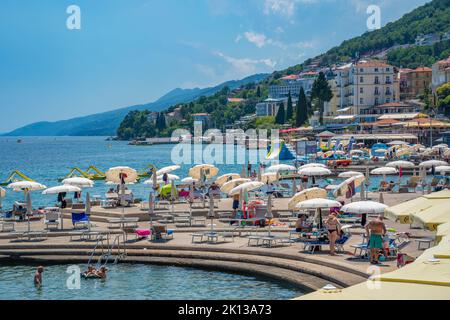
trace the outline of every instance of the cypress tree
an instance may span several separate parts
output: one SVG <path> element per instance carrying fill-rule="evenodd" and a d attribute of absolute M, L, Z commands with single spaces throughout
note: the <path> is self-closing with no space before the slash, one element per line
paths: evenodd
<path fill-rule="evenodd" d="M 303 88 L 304 87 L 301 87 L 299 95 L 299 99 L 297 103 L 296 110 L 296 126 L 299 127 L 306 123 L 306 122 L 308 118 L 308 105 L 305 92 Z"/>
<path fill-rule="evenodd" d="M 333 95 L 329 84 L 323 72 L 320 72 L 318 77 L 315 81 L 313 85 L 311 94 L 312 98 L 316 98 L 318 100 L 319 104 L 320 120 L 319 119 L 320 124 L 323 124 L 323 122 L 324 102 L 328 102 L 332 99 Z"/>
<path fill-rule="evenodd" d="M 276 123 L 281 125 L 285 123 L 285 111 L 284 104 L 280 104 L 275 120 Z"/>
<path fill-rule="evenodd" d="M 286 115 L 286 121 L 289 122 L 293 117 L 293 106 L 291 94 L 289 91 L 287 106 Z"/>

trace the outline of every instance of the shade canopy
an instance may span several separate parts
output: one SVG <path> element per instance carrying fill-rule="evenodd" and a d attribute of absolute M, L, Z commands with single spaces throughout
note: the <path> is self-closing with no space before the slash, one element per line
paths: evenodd
<path fill-rule="evenodd" d="M 428 160 L 430 161 L 426 161 L 419 164 L 419 167 L 430 168 L 434 166 L 434 167 L 443 166 L 448 166 L 449 164 L 447 162 L 439 160 Z"/>
<path fill-rule="evenodd" d="M 335 208 L 339 208 L 342 206 L 340 202 L 333 200 L 318 198 L 314 199 L 312 199 L 300 202 L 295 207 L 298 209 L 318 209 Z"/>
<path fill-rule="evenodd" d="M 9 184 L 7 187 L 14 190 L 19 192 L 22 191 L 34 191 L 43 190 L 47 188 L 46 186 L 37 182 L 31 181 L 19 181 Z"/>
<path fill-rule="evenodd" d="M 288 205 L 288 209 L 290 210 L 294 210 L 297 204 L 304 201 L 312 199 L 321 198 L 326 199 L 327 197 L 327 191 L 324 189 L 318 188 L 314 188 L 306 189 L 298 193 L 297 193 L 289 200 Z"/>
<path fill-rule="evenodd" d="M 187 178 L 183 178 L 181 181 L 182 183 L 189 184 L 194 184 L 199 182 L 199 180 L 197 179 L 195 179 L 191 177 L 185 177 Z"/>
<path fill-rule="evenodd" d="M 370 174 L 375 175 L 394 175 L 398 174 L 398 173 L 397 169 L 389 167 L 381 167 L 383 168 L 378 168 L 371 171 Z"/>
<path fill-rule="evenodd" d="M 450 172 L 450 166 L 446 165 L 447 166 L 439 166 L 435 167 L 435 171 L 440 173 L 443 174 L 447 174 L 445 173 Z"/>
<path fill-rule="evenodd" d="M 328 167 L 324 164 L 320 163 L 308 163 L 310 164 L 306 164 L 300 167 L 299 170 L 306 168 L 316 167 L 320 167 L 324 168 Z"/>
<path fill-rule="evenodd" d="M 386 164 L 386 167 L 397 168 L 395 169 L 404 168 L 410 168 L 415 166 L 413 162 L 407 161 L 394 161 Z"/>
<path fill-rule="evenodd" d="M 341 210 L 346 213 L 357 214 L 382 214 L 388 206 L 378 202 L 370 201 L 358 201 L 360 202 L 356 202 L 350 203 L 342 207 Z"/>
<path fill-rule="evenodd" d="M 343 172 L 338 175 L 339 178 L 349 178 L 357 176 L 364 176 L 364 174 L 359 172 L 353 171 L 346 171 L 348 172 Z"/>
<path fill-rule="evenodd" d="M 270 173 L 285 172 L 293 172 L 297 171 L 297 168 L 291 165 L 281 164 L 277 164 L 279 165 L 275 165 L 271 166 L 265 170 L 266 173 Z"/>
<path fill-rule="evenodd" d="M 241 193 L 242 192 L 247 192 L 258 189 L 264 186 L 265 184 L 261 182 L 255 181 L 250 181 L 252 182 L 247 182 L 240 185 L 230 190 L 229 195 L 237 195 Z"/>
<path fill-rule="evenodd" d="M 229 173 L 221 176 L 216 179 L 215 182 L 218 186 L 222 186 L 223 185 L 227 182 L 235 179 L 239 179 L 241 177 L 239 174 L 235 173 Z"/>
<path fill-rule="evenodd" d="M 75 186 L 81 188 L 90 188 L 94 186 L 94 181 L 91 180 L 86 178 L 80 177 L 72 177 L 74 178 L 69 178 L 65 179 L 62 181 L 63 185 L 68 185 Z"/>
<path fill-rule="evenodd" d="M 181 168 L 180 167 L 179 165 L 171 165 L 173 166 L 168 166 L 160 169 L 156 171 L 156 175 L 158 176 L 163 175 L 163 174 L 172 172 L 177 170 Z"/>
<path fill-rule="evenodd" d="M 135 183 L 138 179 L 138 175 L 137 171 L 129 167 L 123 166 L 118 166 L 120 167 L 115 167 L 111 168 L 107 171 L 105 175 L 106 177 L 106 181 L 109 182 L 113 183 L 120 184 L 123 182 L 128 183 Z"/>
<path fill-rule="evenodd" d="M 270 183 L 275 182 L 279 180 L 279 174 L 276 172 L 268 172 L 270 173 L 265 173 L 261 175 L 261 179 L 260 181 L 267 184 Z"/>
<path fill-rule="evenodd" d="M 310 177 L 313 176 L 324 176 L 331 175 L 331 171 L 329 169 L 322 167 L 308 167 L 306 168 L 301 169 L 297 172 L 301 175 Z"/>
<path fill-rule="evenodd" d="M 251 179 L 243 178 L 240 178 L 236 179 L 229 181 L 222 185 L 221 189 L 220 187 L 221 192 L 225 193 L 229 193 L 232 189 L 244 183 L 251 182 Z"/>
<path fill-rule="evenodd" d="M 180 180 L 180 177 L 176 175 L 172 174 L 167 174 L 168 181 L 171 181 Z M 157 176 L 157 180 L 159 180 L 163 181 L 164 175 L 159 175 L 161 176 Z"/>
<path fill-rule="evenodd" d="M 69 185 L 60 185 L 62 186 L 58 186 L 50 188 L 49 188 L 43 191 L 42 194 L 46 195 L 51 194 L 68 193 L 75 192 L 80 192 L 82 191 L 81 188 L 75 186 Z"/>
<path fill-rule="evenodd" d="M 203 171 L 203 175 L 208 179 L 215 177 L 218 173 L 219 169 L 213 165 L 207 164 L 201 164 L 193 167 L 189 169 L 189 176 L 196 179 L 201 179 L 202 170 Z"/>

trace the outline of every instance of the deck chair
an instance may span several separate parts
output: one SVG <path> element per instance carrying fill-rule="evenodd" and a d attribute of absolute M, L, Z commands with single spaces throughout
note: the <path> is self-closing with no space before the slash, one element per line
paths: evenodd
<path fill-rule="evenodd" d="M 340 239 L 338 239 L 335 243 L 336 250 L 339 252 L 345 252 L 344 245 L 348 242 L 351 237 L 351 234 L 343 234 Z"/>
<path fill-rule="evenodd" d="M 89 217 L 85 214 L 87 213 L 76 213 L 72 212 L 72 222 L 75 229 L 87 228 L 89 224 Z"/>
<path fill-rule="evenodd" d="M 59 221 L 60 217 L 58 212 L 52 211 L 45 213 L 45 218 L 44 222 L 45 224 L 45 228 L 48 230 L 50 227 L 51 226 L 55 227 L 57 229 L 59 225 Z"/>

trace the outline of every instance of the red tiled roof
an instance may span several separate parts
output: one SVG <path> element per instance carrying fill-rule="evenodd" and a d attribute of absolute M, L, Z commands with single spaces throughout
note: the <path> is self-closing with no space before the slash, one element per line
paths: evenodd
<path fill-rule="evenodd" d="M 299 78 L 299 76 L 297 75 L 288 75 L 281 78 L 283 80 L 295 80 Z"/>
<path fill-rule="evenodd" d="M 449 57 L 445 59 L 437 62 L 439 64 L 445 64 L 450 63 L 450 57 Z"/>
<path fill-rule="evenodd" d="M 360 67 L 391 67 L 391 66 L 382 61 L 374 60 L 370 60 L 372 61 L 361 61 L 355 66 Z"/>
<path fill-rule="evenodd" d="M 245 99 L 239 98 L 228 98 L 228 102 L 235 103 L 237 103 L 245 101 Z"/>

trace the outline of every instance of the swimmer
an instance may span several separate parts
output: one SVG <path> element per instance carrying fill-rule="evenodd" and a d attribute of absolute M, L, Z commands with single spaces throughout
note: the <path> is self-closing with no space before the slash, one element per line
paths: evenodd
<path fill-rule="evenodd" d="M 40 287 L 42 286 L 42 273 L 44 272 L 44 268 L 43 266 L 39 266 L 36 271 L 34 278 L 34 282 L 35 286 Z"/>
<path fill-rule="evenodd" d="M 98 270 L 97 270 L 95 274 L 96 274 L 98 278 L 106 278 L 106 272 L 108 271 L 106 267 L 102 267 Z"/>
<path fill-rule="evenodd" d="M 87 271 L 84 272 L 84 276 L 88 277 L 96 274 L 96 269 L 92 266 L 91 265 L 89 266 L 88 267 Z"/>

